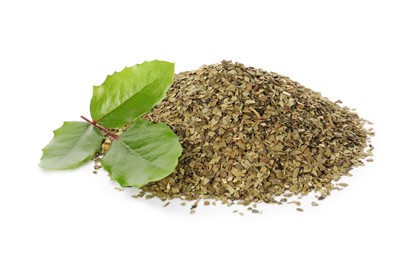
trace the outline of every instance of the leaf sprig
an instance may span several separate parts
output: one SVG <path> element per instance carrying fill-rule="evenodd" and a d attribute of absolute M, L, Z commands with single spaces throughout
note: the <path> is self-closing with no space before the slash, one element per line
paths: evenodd
<path fill-rule="evenodd" d="M 106 154 L 101 160 L 104 169 L 108 171 L 111 178 L 123 186 L 141 187 L 149 182 L 160 180 L 173 172 L 177 164 L 178 159 L 182 152 L 182 148 L 176 135 L 166 124 L 162 123 L 155 124 L 140 117 L 149 111 L 165 97 L 167 91 L 173 82 L 174 72 L 174 64 L 169 62 L 156 60 L 136 65 L 110 75 L 106 79 L 100 86 L 94 86 L 90 107 L 91 120 L 83 116 L 81 117 L 87 122 L 64 122 L 63 126 L 55 130 L 53 139 L 43 150 L 40 167 L 50 169 L 60 170 L 76 168 L 87 161 L 92 159 L 100 149 L 106 135 L 114 139 L 110 148 Z M 112 133 L 110 129 L 121 128 L 130 125 L 119 137 Z"/>

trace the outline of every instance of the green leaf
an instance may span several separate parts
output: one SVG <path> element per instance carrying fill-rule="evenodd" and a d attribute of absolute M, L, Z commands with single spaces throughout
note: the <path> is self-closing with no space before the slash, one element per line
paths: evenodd
<path fill-rule="evenodd" d="M 143 119 L 138 119 L 135 123 L 128 128 L 118 139 L 113 141 L 110 149 L 104 157 L 101 162 L 105 170 L 109 172 L 112 179 L 116 181 L 122 186 L 129 186 L 140 187 L 150 182 L 157 181 L 162 179 L 170 174 L 174 171 L 182 151 L 182 148 L 177 137 L 168 126 L 162 123 L 155 124 Z"/>
<path fill-rule="evenodd" d="M 92 125 L 86 122 L 64 122 L 63 126 L 55 130 L 53 139 L 50 142 L 43 150 L 43 155 L 40 163 L 40 167 L 50 169 L 56 169 L 58 170 L 75 168 L 87 160 L 92 158 L 99 149 L 104 138 L 102 134 Z"/>
<path fill-rule="evenodd" d="M 174 70 L 174 64 L 169 62 L 156 60 L 136 65 L 132 67 L 127 67 L 120 72 L 116 72 L 112 75 L 108 76 L 102 85 L 93 87 L 93 95 L 90 106 L 91 117 L 101 125 L 110 128 L 119 128 L 130 123 L 135 119 L 148 112 L 159 102 L 164 98 L 168 89 L 173 84 Z"/>

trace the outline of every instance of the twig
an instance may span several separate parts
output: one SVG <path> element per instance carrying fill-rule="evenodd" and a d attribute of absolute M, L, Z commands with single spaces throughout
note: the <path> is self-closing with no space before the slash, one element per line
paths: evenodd
<path fill-rule="evenodd" d="M 90 120 L 87 118 L 83 116 L 81 116 L 81 118 L 91 124 L 96 127 L 100 130 L 104 132 L 108 135 L 115 139 L 116 139 L 120 138 L 116 135 L 112 133 L 107 129 L 98 124 L 97 123 L 95 120 Z"/>

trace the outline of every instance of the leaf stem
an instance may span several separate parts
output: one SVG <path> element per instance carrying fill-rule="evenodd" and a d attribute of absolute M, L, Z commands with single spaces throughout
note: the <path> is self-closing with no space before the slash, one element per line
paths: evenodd
<path fill-rule="evenodd" d="M 115 139 L 118 139 L 118 136 L 112 133 L 106 128 L 98 124 L 97 123 L 95 120 L 90 120 L 87 118 L 83 116 L 81 116 L 81 118 L 91 124 L 96 127 L 100 130 L 104 132 L 108 135 Z"/>

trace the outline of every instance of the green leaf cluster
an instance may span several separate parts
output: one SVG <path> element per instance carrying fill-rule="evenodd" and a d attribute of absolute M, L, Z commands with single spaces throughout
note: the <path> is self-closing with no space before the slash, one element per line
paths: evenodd
<path fill-rule="evenodd" d="M 177 164 L 182 148 L 176 135 L 168 126 L 162 123 L 156 124 L 140 118 L 144 114 L 148 112 L 165 97 L 167 91 L 173 82 L 174 72 L 174 64 L 169 62 L 155 60 L 136 65 L 110 75 L 106 79 L 101 85 L 93 87 L 93 94 L 90 105 L 91 122 L 64 122 L 63 126 L 54 131 L 54 137 L 43 150 L 40 166 L 44 168 L 58 170 L 75 168 L 94 157 L 100 149 L 108 129 L 122 128 L 129 124 L 128 129 L 112 142 L 110 149 L 101 160 L 104 169 L 109 172 L 111 179 L 115 180 L 122 186 L 129 186 L 140 187 L 150 182 L 160 180 L 173 172 Z"/>

